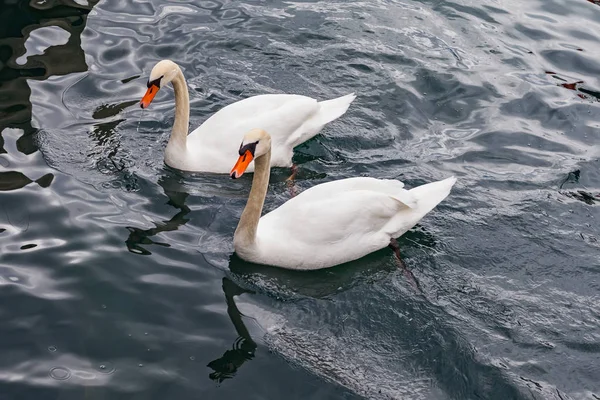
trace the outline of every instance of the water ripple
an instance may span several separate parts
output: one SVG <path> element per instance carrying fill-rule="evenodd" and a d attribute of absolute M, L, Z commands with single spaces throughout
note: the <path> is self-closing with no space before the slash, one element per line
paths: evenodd
<path fill-rule="evenodd" d="M 458 1 L 323 1 L 293 2 L 140 0 L 132 3 L 63 0 L 2 5 L 0 37 L 0 274 L 3 356 L 0 366 L 0 391 L 9 398 L 82 397 L 135 398 L 236 398 L 249 393 L 262 398 L 400 398 L 449 399 L 598 398 L 600 233 L 594 221 L 600 217 L 599 111 L 600 85 L 598 64 L 600 11 L 595 1 L 472 2 Z M 162 154 L 174 116 L 172 89 L 161 90 L 148 111 L 137 107 L 151 67 L 161 58 L 172 58 L 182 66 L 190 88 L 192 128 L 223 106 L 256 94 L 292 92 L 324 99 L 355 91 L 359 96 L 345 115 L 296 151 L 299 191 L 333 179 L 360 175 L 403 179 L 409 188 L 456 173 L 460 182 L 446 202 L 401 239 L 402 252 L 423 292 L 415 292 L 385 250 L 340 268 L 303 274 L 250 265 L 232 255 L 231 238 L 249 189 L 250 178 L 232 182 L 228 177 L 181 173 L 164 166 Z M 287 200 L 286 171 L 274 169 L 265 209 L 270 210 Z"/>

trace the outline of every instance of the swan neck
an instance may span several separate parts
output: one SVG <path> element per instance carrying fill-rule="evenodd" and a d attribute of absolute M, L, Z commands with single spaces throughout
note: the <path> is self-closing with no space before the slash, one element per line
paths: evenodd
<path fill-rule="evenodd" d="M 265 155 L 258 157 L 254 160 L 255 166 L 252 184 L 250 192 L 246 206 L 243 211 L 237 228 L 234 235 L 234 246 L 237 251 L 253 246 L 256 242 L 256 234 L 264 203 L 267 192 L 270 175 L 270 169 L 271 149 Z"/>
<path fill-rule="evenodd" d="M 188 88 L 183 73 L 179 70 L 172 82 L 174 90 L 175 100 L 175 117 L 171 135 L 168 146 L 183 150 L 186 148 L 186 144 L 188 132 L 190 108 L 189 103 L 189 97 Z"/>

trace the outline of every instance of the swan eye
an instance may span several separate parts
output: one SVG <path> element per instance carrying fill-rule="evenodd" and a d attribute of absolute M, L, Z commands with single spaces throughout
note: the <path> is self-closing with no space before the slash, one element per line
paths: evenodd
<path fill-rule="evenodd" d="M 164 75 L 152 81 L 148 80 L 147 85 L 148 88 L 152 87 L 150 86 L 155 86 L 158 88 L 160 88 L 160 84 L 161 80 L 164 76 Z"/>
<path fill-rule="evenodd" d="M 241 156 L 245 155 L 245 154 L 248 149 L 253 156 L 254 156 L 256 148 L 257 145 L 259 141 L 256 141 L 256 142 L 245 144 L 247 145 L 243 145 L 243 141 L 242 144 L 239 150 L 239 155 Z"/>

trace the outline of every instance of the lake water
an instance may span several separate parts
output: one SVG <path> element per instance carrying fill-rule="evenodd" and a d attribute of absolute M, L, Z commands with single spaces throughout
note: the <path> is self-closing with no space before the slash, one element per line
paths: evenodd
<path fill-rule="evenodd" d="M 180 1 L 0 0 L 0 399 L 128 399 L 600 399 L 600 4 L 596 0 L 249 1 Z M 356 91 L 358 97 L 346 114 L 296 150 L 298 191 L 334 179 L 357 176 L 401 179 L 410 187 L 455 175 L 460 179 L 449 197 L 400 240 L 402 255 L 420 285 L 417 292 L 386 249 L 350 264 L 318 272 L 296 273 L 250 265 L 233 256 L 232 236 L 250 187 L 251 175 L 235 181 L 224 175 L 187 174 L 165 167 L 161 156 L 174 117 L 173 90 L 161 90 L 150 109 L 142 111 L 138 105 L 153 64 L 168 57 L 181 65 L 190 87 L 192 128 L 229 103 L 261 93 L 299 93 L 323 100 Z M 265 209 L 273 209 L 289 198 L 286 169 L 274 169 Z"/>

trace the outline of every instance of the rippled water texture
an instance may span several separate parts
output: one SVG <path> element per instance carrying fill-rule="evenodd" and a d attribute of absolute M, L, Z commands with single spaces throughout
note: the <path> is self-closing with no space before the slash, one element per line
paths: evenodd
<path fill-rule="evenodd" d="M 586 0 L 472 1 L 180 1 L 0 0 L 0 8 L 0 370 L 0 399 L 493 399 L 600 399 L 600 3 Z M 150 109 L 142 112 L 137 105 L 152 65 L 164 57 L 180 63 L 191 87 L 191 126 L 197 126 L 218 109 L 237 100 L 261 93 L 298 93 L 324 99 L 355 91 L 359 96 L 346 114 L 297 150 L 299 191 L 332 179 L 363 175 L 402 179 L 410 187 L 455 174 L 460 180 L 449 198 L 400 240 L 401 250 L 421 287 L 418 293 L 396 267 L 391 252 L 384 250 L 351 264 L 324 271 L 296 273 L 249 265 L 232 256 L 232 235 L 249 189 L 251 176 L 235 182 L 225 176 L 184 174 L 163 166 L 162 153 L 174 115 L 172 89 L 161 91 Z M 289 197 L 284 180 L 289 170 L 275 169 L 265 208 L 273 209 Z"/>

